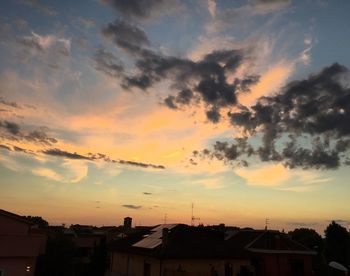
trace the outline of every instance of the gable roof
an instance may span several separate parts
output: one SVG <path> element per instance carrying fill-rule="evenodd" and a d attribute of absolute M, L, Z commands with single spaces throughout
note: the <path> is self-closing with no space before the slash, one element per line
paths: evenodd
<path fill-rule="evenodd" d="M 260 253 L 265 253 L 270 254 L 268 253 L 279 254 L 309 254 L 313 255 L 317 252 L 312 251 L 306 247 L 299 243 L 291 239 L 285 234 L 281 233 L 277 231 L 264 231 L 252 241 L 244 247 L 249 251 Z"/>
<path fill-rule="evenodd" d="M 10 218 L 29 225 L 33 225 L 34 223 L 22 216 L 6 211 L 2 209 L 0 209 L 0 215 Z"/>

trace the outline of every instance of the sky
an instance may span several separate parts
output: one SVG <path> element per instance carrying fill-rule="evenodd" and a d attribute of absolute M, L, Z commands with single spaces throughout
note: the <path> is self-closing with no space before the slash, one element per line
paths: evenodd
<path fill-rule="evenodd" d="M 0 7 L 0 208 L 23 215 L 41 216 L 54 225 L 63 224 L 121 225 L 124 217 L 132 216 L 134 225 L 154 225 L 162 223 L 191 223 L 191 206 L 193 202 L 196 224 L 224 224 L 242 227 L 264 228 L 267 217 L 271 229 L 313 228 L 321 233 L 332 219 L 346 227 L 350 225 L 349 187 L 348 183 L 350 159 L 350 76 L 349 1 L 299 0 L 87 0 L 81 1 L 3 0 Z"/>

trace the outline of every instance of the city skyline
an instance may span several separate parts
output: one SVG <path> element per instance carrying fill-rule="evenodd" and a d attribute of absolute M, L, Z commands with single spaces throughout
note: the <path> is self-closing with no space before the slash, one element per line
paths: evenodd
<path fill-rule="evenodd" d="M 350 223 L 348 196 L 350 130 L 347 123 L 350 118 L 350 65 L 348 29 L 350 3 L 344 0 L 335 2 L 323 0 L 242 0 L 236 1 L 214 0 L 166 0 L 132 1 L 108 0 L 70 1 L 6 0 L 0 5 L 0 55 L 2 62 L 0 66 L 0 208 L 23 215 L 41 216 L 51 224 L 71 224 L 116 225 L 129 215 L 135 225 L 155 225 L 163 222 L 166 213 L 168 223 L 190 223 L 192 202 L 197 223 L 229 225 L 243 227 L 264 228 L 266 217 L 270 220 L 270 229 L 289 230 L 302 227 L 314 228 L 322 234 L 326 226 L 333 220 L 348 228 Z"/>

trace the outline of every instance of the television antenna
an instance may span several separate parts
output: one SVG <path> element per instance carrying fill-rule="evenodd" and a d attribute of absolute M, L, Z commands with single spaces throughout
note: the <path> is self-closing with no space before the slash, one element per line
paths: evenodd
<path fill-rule="evenodd" d="M 199 217 L 195 217 L 194 214 L 194 205 L 192 202 L 191 209 L 191 226 L 194 226 L 194 224 L 196 220 L 200 220 L 200 219 Z"/>
<path fill-rule="evenodd" d="M 269 223 L 270 225 L 270 220 L 271 219 L 267 218 L 265 220 L 265 230 L 269 229 L 268 228 Z"/>

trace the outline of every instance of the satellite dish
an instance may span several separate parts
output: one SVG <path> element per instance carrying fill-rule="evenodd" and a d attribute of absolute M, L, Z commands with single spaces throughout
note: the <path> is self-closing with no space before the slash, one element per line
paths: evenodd
<path fill-rule="evenodd" d="M 329 266 L 335 269 L 345 272 L 346 274 L 348 273 L 348 269 L 346 267 L 339 263 L 334 261 L 333 261 L 329 263 Z"/>

